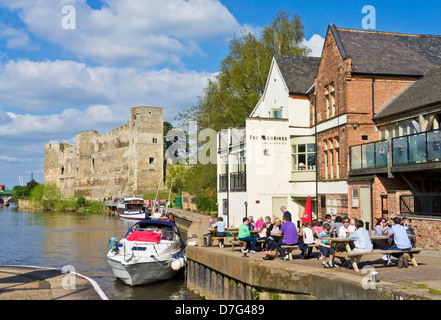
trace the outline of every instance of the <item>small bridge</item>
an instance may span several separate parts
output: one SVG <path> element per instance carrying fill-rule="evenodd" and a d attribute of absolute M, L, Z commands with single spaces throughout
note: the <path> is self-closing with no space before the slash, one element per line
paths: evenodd
<path fill-rule="evenodd" d="M 5 205 L 9 205 L 9 201 L 10 201 L 12 197 L 14 192 L 11 190 L 0 190 L 0 206 Z"/>

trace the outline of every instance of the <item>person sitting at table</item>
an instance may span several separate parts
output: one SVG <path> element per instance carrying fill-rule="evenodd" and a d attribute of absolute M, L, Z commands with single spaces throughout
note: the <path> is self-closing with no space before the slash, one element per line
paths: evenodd
<path fill-rule="evenodd" d="M 265 241 L 266 250 L 265 254 L 263 258 L 265 260 L 272 260 L 273 258 L 271 255 L 271 253 L 274 249 L 277 242 L 276 237 L 271 233 L 280 233 L 280 228 L 281 222 L 279 218 L 274 218 L 274 223 L 269 225 L 267 228 L 267 237 Z"/>
<path fill-rule="evenodd" d="M 251 231 L 255 230 L 254 220 L 253 216 L 250 216 L 248 217 L 249 221 L 248 225 L 249 231 Z"/>
<path fill-rule="evenodd" d="M 283 223 L 280 229 L 283 235 L 283 239 L 275 244 L 275 248 L 279 251 L 281 259 L 285 260 L 289 260 L 289 258 L 284 249 L 281 248 L 282 245 L 286 245 L 290 246 L 293 245 L 298 244 L 298 238 L 297 229 L 294 223 L 291 222 L 291 220 L 290 216 L 286 215 L 283 218 Z"/>
<path fill-rule="evenodd" d="M 216 228 L 217 226 L 216 237 L 225 237 L 226 235 L 225 226 L 225 222 L 224 222 L 222 217 L 219 217 L 217 222 L 213 225 L 213 228 Z M 224 239 L 220 240 L 222 248 L 223 247 L 224 247 Z"/>
<path fill-rule="evenodd" d="M 394 244 L 391 248 L 386 248 L 378 244 L 377 247 L 382 247 L 386 250 L 411 250 L 412 246 L 407 233 L 405 227 L 401 225 L 401 218 L 395 217 L 393 220 L 394 224 L 389 231 L 389 237 L 393 238 Z M 398 259 L 397 265 L 399 268 L 406 267 L 407 269 L 408 263 L 407 257 L 402 253 L 393 253 L 392 256 Z M 388 266 L 392 265 L 391 259 L 389 254 L 388 256 L 388 260 L 386 264 Z"/>
<path fill-rule="evenodd" d="M 415 235 L 415 233 L 411 226 L 411 219 L 407 218 L 405 218 L 402 222 L 402 224 L 405 228 L 408 235 Z M 413 248 L 415 247 L 416 243 L 416 242 L 415 238 L 411 238 L 413 239 L 410 239 L 411 244 Z"/>
<path fill-rule="evenodd" d="M 262 231 L 264 224 L 263 217 L 259 217 L 255 224 L 255 229 L 259 231 L 260 232 Z"/>
<path fill-rule="evenodd" d="M 316 241 L 319 246 L 320 247 L 318 247 L 321 253 L 321 259 L 324 267 L 328 268 L 332 268 L 334 267 L 333 263 L 332 263 L 335 252 L 334 248 L 332 248 L 330 244 L 331 234 L 331 226 L 328 222 L 323 225 L 323 232 L 318 235 L 318 239 Z M 326 261 L 326 258 L 329 253 L 329 261 Z"/>
<path fill-rule="evenodd" d="M 302 253 L 300 255 L 302 259 L 309 259 L 311 255 L 312 251 L 312 247 L 308 246 L 315 243 L 313 232 L 308 222 L 304 222 L 302 225 L 300 232 L 299 247 Z"/>
<path fill-rule="evenodd" d="M 377 221 L 375 228 L 375 235 L 377 236 L 381 236 L 388 235 L 388 230 L 389 232 L 390 228 L 387 224 L 387 220 L 383 218 L 378 218 Z"/>
<path fill-rule="evenodd" d="M 311 223 L 313 231 L 314 237 L 317 238 L 319 234 L 323 232 L 323 228 L 322 226 L 317 219 L 313 219 Z"/>
<path fill-rule="evenodd" d="M 254 250 L 257 240 L 253 237 L 251 237 L 250 231 L 248 226 L 249 222 L 249 219 L 245 217 L 244 219 L 243 217 L 243 223 L 239 228 L 238 237 L 240 241 L 242 241 L 246 242 L 246 247 L 244 250 L 244 252 L 256 253 Z"/>
<path fill-rule="evenodd" d="M 356 229 L 351 228 L 350 223 L 350 219 L 347 217 L 346 216 L 343 220 L 343 226 L 340 227 L 337 234 L 339 238 L 349 237 L 349 235 L 353 233 Z"/>
<path fill-rule="evenodd" d="M 263 217 L 262 220 L 262 225 L 259 230 L 261 231 L 257 234 L 256 240 L 263 240 L 264 242 L 262 243 L 258 242 L 255 248 L 256 250 L 259 249 L 264 250 L 265 248 L 265 243 L 268 236 L 267 232 L 267 228 L 271 225 L 271 218 L 268 216 L 265 217 L 265 222 L 263 222 Z M 261 216 L 258 221 L 261 221 Z"/>
<path fill-rule="evenodd" d="M 336 217 L 334 221 L 334 225 L 333 229 L 335 230 L 335 234 L 338 235 L 340 228 L 343 227 L 344 223 L 343 225 L 343 218 L 340 216 L 336 216 Z"/>
<path fill-rule="evenodd" d="M 210 218 L 209 221 L 208 227 L 207 231 L 208 231 L 207 233 L 203 234 L 203 242 L 204 246 L 209 246 L 207 245 L 211 244 L 211 240 L 212 234 L 211 229 L 213 228 L 214 222 L 213 218 Z"/>
<path fill-rule="evenodd" d="M 351 251 L 351 255 L 353 253 L 365 253 L 372 252 L 373 250 L 373 245 L 369 235 L 369 232 L 363 227 L 364 225 L 363 221 L 359 220 L 357 220 L 355 224 L 357 230 L 353 233 L 349 235 L 349 239 L 353 241 L 354 243 L 355 248 Z M 358 264 L 361 258 L 361 256 L 357 256 L 355 257 L 351 257 L 351 261 L 356 263 Z"/>
<path fill-rule="evenodd" d="M 330 224 L 331 228 L 331 232 L 333 228 L 334 229 L 335 225 L 334 227 L 334 221 L 332 221 L 332 218 L 330 214 L 326 214 L 325 216 L 325 220 L 322 225 L 324 228 L 324 224 L 326 223 Z"/>

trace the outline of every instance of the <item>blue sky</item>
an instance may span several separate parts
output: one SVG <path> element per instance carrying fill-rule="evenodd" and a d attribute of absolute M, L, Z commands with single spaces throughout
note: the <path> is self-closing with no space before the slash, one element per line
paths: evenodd
<path fill-rule="evenodd" d="M 141 105 L 165 107 L 165 120 L 173 122 L 176 113 L 195 105 L 208 78 L 213 76 L 227 53 L 229 40 L 243 30 L 259 33 L 272 19 L 279 10 L 285 9 L 302 16 L 305 29 L 305 44 L 311 47 L 314 55 L 319 56 L 329 22 L 341 27 L 361 29 L 364 5 L 373 5 L 376 11 L 376 30 L 420 34 L 441 34 L 441 4 L 437 1 L 355 1 L 251 0 L 0 0 L 0 183 L 10 188 L 19 183 L 20 175 L 26 184 L 32 173 L 37 182 L 43 182 L 44 160 L 44 144 L 53 141 L 75 143 L 75 134 L 84 130 L 96 130 L 102 134 L 127 122 L 130 108 Z M 61 12 L 67 4 L 75 9 L 75 29 L 63 29 L 62 22 L 66 15 Z"/>

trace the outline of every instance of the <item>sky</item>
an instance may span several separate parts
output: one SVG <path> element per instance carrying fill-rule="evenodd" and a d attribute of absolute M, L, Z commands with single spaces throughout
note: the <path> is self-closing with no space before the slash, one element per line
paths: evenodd
<path fill-rule="evenodd" d="M 244 31 L 259 34 L 265 25 L 269 24 L 278 11 L 286 9 L 290 12 L 301 16 L 305 31 L 304 44 L 311 48 L 313 56 L 320 56 L 328 25 L 333 22 L 337 27 L 363 29 L 367 16 L 373 14 L 372 10 L 361 12 L 367 4 L 375 9 L 375 20 L 369 20 L 369 25 L 379 31 L 441 35 L 441 4 L 437 1 L 390 1 L 254 0 L 0 0 L 0 182 L 10 189 L 20 183 L 20 176 L 25 184 L 33 177 L 38 183 L 44 183 L 44 145 L 50 142 L 75 143 L 75 136 L 79 131 L 92 130 L 105 133 L 128 122 L 130 108 L 140 106 L 164 107 L 164 120 L 174 123 L 176 114 L 197 104 L 208 79 L 216 74 L 222 61 L 228 53 L 229 40 Z"/>

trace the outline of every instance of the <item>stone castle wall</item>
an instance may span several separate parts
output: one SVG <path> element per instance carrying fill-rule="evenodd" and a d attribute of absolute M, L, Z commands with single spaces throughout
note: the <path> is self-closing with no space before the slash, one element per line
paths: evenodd
<path fill-rule="evenodd" d="M 90 199 L 101 199 L 106 196 L 119 197 L 138 195 L 156 190 L 158 186 L 163 187 L 163 109 L 152 107 L 131 108 L 130 119 L 126 124 L 102 135 L 95 131 L 84 131 L 76 134 L 76 144 L 57 143 L 45 144 L 45 183 L 55 183 L 65 197 L 81 194 Z"/>

